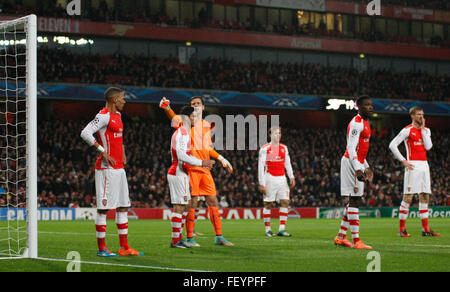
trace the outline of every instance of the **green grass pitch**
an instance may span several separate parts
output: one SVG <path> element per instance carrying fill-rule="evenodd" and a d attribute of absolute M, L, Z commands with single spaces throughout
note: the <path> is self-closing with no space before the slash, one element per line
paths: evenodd
<path fill-rule="evenodd" d="M 0 259 L 0 271 L 16 272 L 29 271 L 64 272 L 69 264 L 66 259 L 69 252 L 76 251 L 80 254 L 80 272 L 123 271 L 167 272 L 172 271 L 256 272 L 327 272 L 340 271 L 365 272 L 371 260 L 367 258 L 369 251 L 335 246 L 333 240 L 339 228 L 340 219 L 289 219 L 287 229 L 293 236 L 289 238 L 283 237 L 268 238 L 264 236 L 264 226 L 262 220 L 223 220 L 223 230 L 225 237 L 234 243 L 233 247 L 218 246 L 214 244 L 214 233 L 209 220 L 198 220 L 196 229 L 205 234 L 195 238 L 202 247 L 187 249 L 170 249 L 170 222 L 161 220 L 129 220 L 129 242 L 132 247 L 145 253 L 145 256 L 133 257 L 101 258 L 97 256 L 94 221 L 39 221 L 39 257 L 44 259 Z M 442 237 L 422 237 L 420 219 L 411 218 L 407 222 L 407 228 L 412 238 L 399 238 L 397 234 L 398 230 L 398 219 L 382 218 L 375 219 L 363 218 L 360 223 L 360 235 L 362 240 L 373 247 L 380 254 L 380 272 L 433 271 L 450 272 L 450 220 L 443 218 L 431 218 L 430 224 L 434 230 L 441 233 Z M 114 221 L 108 221 L 106 244 L 111 251 L 117 252 L 118 248 L 117 230 Z M 272 219 L 272 228 L 275 233 L 278 228 L 278 219 Z"/>

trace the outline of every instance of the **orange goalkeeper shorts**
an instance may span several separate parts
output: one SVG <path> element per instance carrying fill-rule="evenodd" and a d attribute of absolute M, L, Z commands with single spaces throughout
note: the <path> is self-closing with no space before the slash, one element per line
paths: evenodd
<path fill-rule="evenodd" d="M 216 189 L 214 181 L 212 175 L 210 171 L 205 172 L 203 171 L 201 172 L 193 170 L 194 171 L 189 171 L 189 181 L 191 189 L 191 196 L 216 196 Z"/>

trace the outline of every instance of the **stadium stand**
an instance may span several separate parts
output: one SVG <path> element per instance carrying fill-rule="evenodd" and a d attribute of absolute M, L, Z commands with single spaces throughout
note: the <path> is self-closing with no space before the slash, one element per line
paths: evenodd
<path fill-rule="evenodd" d="M 299 23 L 288 23 L 284 21 L 278 24 L 261 23 L 257 21 L 252 22 L 249 18 L 232 21 L 215 19 L 202 8 L 195 17 L 190 18 L 180 19 L 176 16 L 170 17 L 166 11 L 136 10 L 131 13 L 119 8 L 108 7 L 108 5 L 105 1 L 101 1 L 98 7 L 91 6 L 84 10 L 82 15 L 74 17 L 84 20 L 103 22 L 146 23 L 161 26 L 170 26 L 187 27 L 201 29 L 212 29 L 241 31 L 284 35 L 303 36 L 308 36 L 320 38 L 356 39 L 367 42 L 378 42 L 399 43 L 424 46 L 432 46 L 450 48 L 450 40 L 443 38 L 439 35 L 435 35 L 427 39 L 388 32 L 382 32 L 378 29 L 370 29 L 370 31 L 343 31 L 337 28 L 337 24 L 333 29 L 327 27 L 323 21 L 316 25 L 312 22 L 299 25 Z M 34 13 L 41 16 L 66 18 L 67 14 L 65 9 L 55 1 L 46 1 L 43 5 L 36 8 L 30 7 L 23 5 L 12 5 L 7 2 L 3 4 L 2 13 L 13 15 L 22 15 Z M 414 7 L 425 7 L 429 8 L 449 10 L 449 4 L 445 1 L 392 1 L 384 1 L 382 5 L 398 5 Z M 355 1 L 356 2 L 361 2 L 367 5 L 367 1 Z"/>
<path fill-rule="evenodd" d="M 353 68 L 329 67 L 318 64 L 299 63 L 283 64 L 278 64 L 266 62 L 256 62 L 249 64 L 242 64 L 232 60 L 213 58 L 192 61 L 191 64 L 180 64 L 176 56 L 164 59 L 155 57 L 148 58 L 143 56 L 118 54 L 106 56 L 77 53 L 65 49 L 44 47 L 39 48 L 38 63 L 38 77 L 40 82 L 52 82 L 98 84 L 113 84 L 154 87 L 209 89 L 215 89 L 248 92 L 265 92 L 322 95 L 354 96 L 362 94 L 368 94 L 379 98 L 398 99 L 410 99 L 428 101 L 448 101 L 450 94 L 450 75 L 435 75 L 424 72 L 399 72 L 384 69 L 372 70 L 362 73 Z"/>

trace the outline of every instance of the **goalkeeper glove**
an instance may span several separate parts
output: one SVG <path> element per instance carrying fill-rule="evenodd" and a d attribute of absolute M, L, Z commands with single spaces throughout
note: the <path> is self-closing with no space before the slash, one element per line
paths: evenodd
<path fill-rule="evenodd" d="M 170 100 L 169 100 L 164 97 L 163 97 L 160 102 L 159 107 L 165 110 L 166 111 L 170 109 Z"/>
<path fill-rule="evenodd" d="M 222 163 L 223 167 L 227 168 L 230 173 L 233 173 L 233 168 L 230 162 L 227 160 L 221 155 L 219 155 L 218 160 Z"/>

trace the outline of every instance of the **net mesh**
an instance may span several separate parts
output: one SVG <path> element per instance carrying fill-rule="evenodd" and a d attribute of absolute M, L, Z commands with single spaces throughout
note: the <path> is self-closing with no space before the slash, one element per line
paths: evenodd
<path fill-rule="evenodd" d="M 0 22 L 0 256 L 20 256 L 24 251 L 27 245 L 26 204 L 26 79 L 26 27 L 24 22 Z"/>

